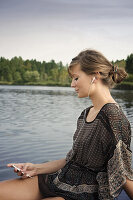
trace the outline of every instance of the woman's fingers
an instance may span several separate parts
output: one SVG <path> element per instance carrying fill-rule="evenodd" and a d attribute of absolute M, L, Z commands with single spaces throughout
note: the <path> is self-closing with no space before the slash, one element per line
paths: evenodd
<path fill-rule="evenodd" d="M 14 167 L 14 172 L 16 173 L 20 172 L 15 168 Z"/>
<path fill-rule="evenodd" d="M 28 177 L 27 174 L 26 174 L 21 170 L 14 168 L 14 172 L 18 174 L 17 175 L 22 177 L 23 178 L 27 178 Z"/>
<path fill-rule="evenodd" d="M 17 163 L 10 163 L 6 165 L 8 166 L 6 167 L 14 167 L 14 172 L 18 174 L 18 176 L 20 176 L 24 175 L 23 171 L 22 173 L 23 165 L 22 163 L 15 164 Z"/>
<path fill-rule="evenodd" d="M 11 167 L 16 163 L 10 163 L 6 165 L 8 166 L 6 167 Z"/>
<path fill-rule="evenodd" d="M 17 175 L 22 177 L 23 178 L 31 178 L 30 174 L 29 176 L 29 171 L 33 170 L 31 169 L 30 169 L 33 164 L 31 163 L 16 163 L 18 164 L 14 163 L 10 163 L 6 165 L 8 166 L 6 167 L 14 167 L 14 172 L 18 174 Z"/>
<path fill-rule="evenodd" d="M 29 170 L 33 170 L 33 164 L 31 163 L 25 163 L 24 168 L 23 166 L 23 171 L 25 171 L 25 172 Z"/>
<path fill-rule="evenodd" d="M 17 173 L 18 176 L 23 176 L 24 174 L 24 173 L 20 171 L 18 172 Z"/>
<path fill-rule="evenodd" d="M 14 167 L 21 169 L 23 169 L 24 163 L 10 163 L 6 165 L 8 166 L 6 167 L 13 167 L 16 168 Z"/>
<path fill-rule="evenodd" d="M 23 170 L 22 171 L 26 174 L 30 176 L 31 173 L 31 176 L 34 175 L 35 167 L 33 163 L 26 163 L 24 166 Z"/>

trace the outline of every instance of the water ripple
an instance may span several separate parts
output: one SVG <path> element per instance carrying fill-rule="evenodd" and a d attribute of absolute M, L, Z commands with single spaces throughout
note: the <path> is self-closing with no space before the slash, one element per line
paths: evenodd
<path fill-rule="evenodd" d="M 6 167 L 7 163 L 14 162 L 28 162 L 39 163 L 62 158 L 64 157 L 71 147 L 72 143 L 72 137 L 75 131 L 76 127 L 76 122 L 78 117 L 83 109 L 87 107 L 92 104 L 88 98 L 79 99 L 71 88 L 63 87 L 53 87 L 31 86 L 0 86 L 0 155 L 0 180 L 5 180 L 11 178 L 16 178 L 16 176 L 11 169 Z M 133 92 L 116 90 L 111 90 L 112 94 L 116 101 L 121 105 L 123 110 L 130 122 L 133 131 Z M 131 144 L 132 151 L 133 149 L 133 140 Z"/>

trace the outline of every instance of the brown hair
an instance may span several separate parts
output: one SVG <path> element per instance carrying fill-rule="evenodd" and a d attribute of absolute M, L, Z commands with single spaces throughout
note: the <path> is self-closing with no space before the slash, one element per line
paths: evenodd
<path fill-rule="evenodd" d="M 71 77 L 71 70 L 74 66 L 79 64 L 81 68 L 82 72 L 83 70 L 87 75 L 94 74 L 97 72 L 99 72 L 100 73 L 102 82 L 110 88 L 113 88 L 115 85 L 115 83 L 120 83 L 127 75 L 127 74 L 124 69 L 121 69 L 116 66 L 112 66 L 114 65 L 106 59 L 103 54 L 95 50 L 89 49 L 88 49 L 79 53 L 78 56 L 74 57 L 71 62 L 68 68 L 68 72 Z"/>

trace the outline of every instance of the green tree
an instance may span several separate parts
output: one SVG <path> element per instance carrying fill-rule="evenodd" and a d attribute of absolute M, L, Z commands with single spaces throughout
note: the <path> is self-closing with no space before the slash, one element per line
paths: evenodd
<path fill-rule="evenodd" d="M 127 57 L 126 62 L 126 67 L 125 68 L 127 72 L 133 74 L 133 54 L 131 54 Z"/>
<path fill-rule="evenodd" d="M 25 82 L 29 82 L 31 79 L 31 72 L 30 71 L 26 71 L 23 76 Z"/>
<path fill-rule="evenodd" d="M 4 58 L 5 57 L 1 57 L 0 60 L 0 76 L 1 78 L 0 79 L 4 81 L 8 81 L 9 77 L 10 72 L 11 74 L 10 66 L 9 68 L 10 61 L 9 60 Z"/>
<path fill-rule="evenodd" d="M 47 76 L 51 76 L 51 70 L 57 68 L 57 65 L 54 60 L 49 61 L 51 62 L 45 63 L 45 72 L 49 75 Z"/>
<path fill-rule="evenodd" d="M 40 75 L 39 75 L 38 71 L 26 71 L 24 75 L 24 80 L 27 82 L 36 82 L 40 79 Z"/>
<path fill-rule="evenodd" d="M 12 82 L 13 80 L 12 74 L 10 73 L 11 74 L 7 74 L 7 81 Z"/>
<path fill-rule="evenodd" d="M 10 73 L 10 70 L 8 65 L 4 65 L 2 69 L 2 73 L 1 74 L 4 78 L 5 81 L 8 81 L 8 77 Z"/>
<path fill-rule="evenodd" d="M 59 82 L 62 83 L 69 83 L 69 78 L 68 73 L 66 68 L 62 68 L 60 71 Z"/>
<path fill-rule="evenodd" d="M 40 73 L 39 75 L 38 71 L 34 71 L 30 73 L 33 73 L 31 74 L 31 78 L 32 80 L 30 81 L 37 82 L 40 78 Z"/>
<path fill-rule="evenodd" d="M 20 72 L 15 72 L 14 75 L 14 81 L 17 82 L 21 82 L 22 80 Z"/>
<path fill-rule="evenodd" d="M 58 72 L 58 68 L 54 68 L 52 69 L 51 70 L 51 79 L 56 82 L 58 81 L 58 77 L 59 73 Z"/>
<path fill-rule="evenodd" d="M 46 81 L 48 80 L 48 76 L 47 73 L 43 73 L 42 79 Z"/>

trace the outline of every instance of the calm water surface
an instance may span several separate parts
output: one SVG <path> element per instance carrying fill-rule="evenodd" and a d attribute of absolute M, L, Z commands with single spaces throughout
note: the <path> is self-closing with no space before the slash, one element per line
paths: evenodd
<path fill-rule="evenodd" d="M 28 162 L 39 163 L 56 159 L 59 159 L 64 157 L 71 147 L 72 143 L 72 137 L 76 128 L 76 121 L 82 110 L 87 107 L 91 105 L 91 101 L 87 98 L 79 99 L 75 93 L 72 88 L 62 87 L 53 87 L 31 86 L 0 86 L 0 181 L 8 179 L 18 177 L 14 174 L 13 169 L 6 168 L 6 164 L 12 162 Z M 111 90 L 112 95 L 122 108 L 124 112 L 129 120 L 131 124 L 133 135 L 133 91 Z M 133 140 L 130 148 L 133 150 Z"/>

